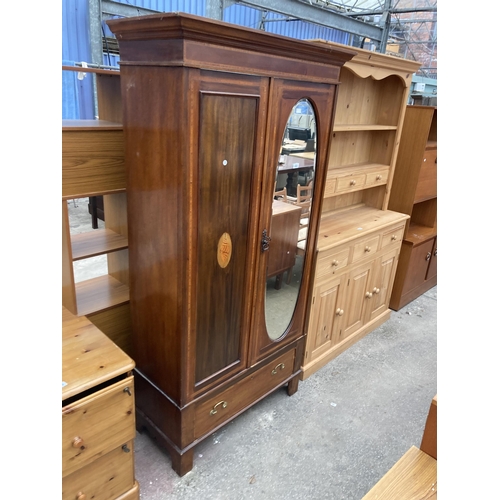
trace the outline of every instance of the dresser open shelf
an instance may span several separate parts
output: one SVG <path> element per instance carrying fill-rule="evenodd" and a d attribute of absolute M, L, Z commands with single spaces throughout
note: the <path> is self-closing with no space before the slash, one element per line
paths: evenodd
<path fill-rule="evenodd" d="M 87 78 L 95 78 L 96 83 L 99 118 L 82 120 L 62 120 L 62 270 L 62 304 L 74 315 L 87 317 L 126 352 L 130 352 L 129 339 L 129 314 L 128 240 L 126 178 L 125 172 L 121 93 L 119 71 L 70 67 L 64 66 L 62 71 L 85 72 Z M 71 229 L 68 202 L 101 196 L 106 220 L 97 228 L 75 234 Z M 90 278 L 83 281 L 75 280 L 74 263 L 84 266 L 91 271 Z M 99 257 L 101 263 L 104 255 L 106 274 L 99 274 L 93 261 Z"/>

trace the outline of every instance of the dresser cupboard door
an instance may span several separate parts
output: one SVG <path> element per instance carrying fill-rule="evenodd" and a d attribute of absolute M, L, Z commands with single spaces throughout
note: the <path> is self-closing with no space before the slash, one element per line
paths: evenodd
<path fill-rule="evenodd" d="M 398 260 L 399 250 L 398 248 L 387 253 L 376 260 L 374 264 L 374 269 L 372 283 L 368 290 L 372 294 L 369 298 L 369 306 L 367 310 L 367 322 L 372 320 L 378 317 L 388 309 Z"/>
<path fill-rule="evenodd" d="M 334 278 L 315 286 L 312 300 L 309 325 L 307 349 L 305 355 L 304 364 L 326 352 L 339 342 L 339 338 L 342 319 L 344 314 L 344 304 L 345 300 L 343 296 L 346 277 L 344 274 Z"/>
<path fill-rule="evenodd" d="M 432 251 L 434 242 L 434 238 L 414 247 L 413 247 L 410 258 L 406 277 L 404 285 L 402 289 L 401 296 L 412 290 L 423 283 L 426 278 L 430 260 L 432 256 Z"/>

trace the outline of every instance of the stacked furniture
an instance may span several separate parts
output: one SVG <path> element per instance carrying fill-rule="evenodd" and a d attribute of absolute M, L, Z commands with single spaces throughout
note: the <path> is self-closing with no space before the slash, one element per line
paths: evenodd
<path fill-rule="evenodd" d="M 392 189 L 388 208 L 410 215 L 405 230 L 401 253 L 390 303 L 391 309 L 398 310 L 437 284 L 437 108 L 426 106 L 408 106 L 405 117 Z"/>
<path fill-rule="evenodd" d="M 314 278 L 302 378 L 305 379 L 364 336 L 385 322 L 390 316 L 389 304 L 401 245 L 409 215 L 388 209 L 402 127 L 413 73 L 420 67 L 420 63 L 356 48 L 358 54 L 341 68 L 339 92 L 334 125 L 330 135 L 331 143 L 314 272 Z M 314 40 L 318 47 L 342 47 L 336 43 Z"/>
<path fill-rule="evenodd" d="M 431 402 L 420 447 L 412 446 L 406 452 L 363 498 L 363 500 L 409 500 L 420 499 L 433 500 L 437 499 L 437 394 Z"/>
<path fill-rule="evenodd" d="M 170 453 L 174 470 L 181 476 L 192 469 L 195 445 L 274 390 L 286 385 L 290 396 L 298 389 L 305 339 L 305 320 L 310 301 L 309 284 L 316 242 L 340 67 L 356 53 L 346 47 L 322 46 L 180 13 L 165 14 L 106 21 L 119 42 L 127 183 L 130 300 L 138 427 L 147 429 Z M 317 202 L 312 202 L 301 284 L 289 323 L 273 338 L 266 328 L 266 291 L 272 210 L 278 162 L 287 121 L 296 103 L 305 98 L 314 108 L 317 126 L 317 150 L 314 187 Z"/>
<path fill-rule="evenodd" d="M 96 327 L 84 316 L 77 317 L 63 307 L 62 313 L 62 500 L 139 500 L 139 487 L 134 474 L 134 446 L 135 428 L 133 360 Z"/>
<path fill-rule="evenodd" d="M 130 317 L 129 306 L 126 178 L 125 174 L 120 83 L 119 72 L 113 71 L 85 68 L 86 78 L 96 77 L 99 118 L 94 120 L 62 120 L 62 303 L 69 311 L 78 316 L 85 315 L 101 330 L 126 352 L 130 354 Z M 68 213 L 68 203 L 75 199 L 102 196 L 106 216 L 105 227 L 78 234 L 71 234 Z M 76 283 L 73 264 L 83 259 L 92 259 L 106 254 L 107 273 Z M 82 71 L 82 68 L 63 67 L 64 71 Z"/>

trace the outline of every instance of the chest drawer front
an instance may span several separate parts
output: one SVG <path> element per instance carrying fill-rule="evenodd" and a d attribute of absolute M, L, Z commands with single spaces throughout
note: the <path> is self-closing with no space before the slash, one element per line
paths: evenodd
<path fill-rule="evenodd" d="M 353 251 L 352 262 L 354 263 L 366 257 L 371 256 L 377 252 L 380 238 L 380 234 L 378 234 L 363 240 L 353 246 Z"/>
<path fill-rule="evenodd" d="M 415 195 L 415 202 L 424 200 L 438 196 L 437 195 L 437 149 L 433 149 L 425 152 L 420 172 Z"/>
<path fill-rule="evenodd" d="M 62 500 L 73 500 L 81 498 L 96 500 L 108 500 L 115 499 L 129 490 L 134 486 L 134 459 L 133 440 L 125 443 L 106 454 L 84 467 L 63 478 L 62 483 Z M 126 447 L 127 452 L 121 447 Z"/>
<path fill-rule="evenodd" d="M 366 174 L 358 174 L 356 175 L 351 175 L 343 177 L 339 177 L 337 180 L 336 192 L 343 192 L 353 190 L 357 190 L 364 187 L 366 180 Z"/>
<path fill-rule="evenodd" d="M 383 233 L 381 239 L 381 248 L 385 248 L 392 244 L 401 242 L 403 238 L 404 232 L 404 225 L 397 227 Z"/>
<path fill-rule="evenodd" d="M 374 185 L 383 184 L 387 183 L 389 173 L 389 169 L 387 168 L 388 169 L 383 169 L 379 171 L 371 173 L 368 173 L 366 177 L 366 181 L 365 185 L 368 186 Z"/>
<path fill-rule="evenodd" d="M 319 253 L 316 269 L 316 278 L 327 276 L 334 274 L 339 270 L 344 268 L 347 266 L 349 257 L 349 247 L 345 248 L 339 249 L 334 249 Z"/>
<path fill-rule="evenodd" d="M 126 379 L 83 399 L 64 407 L 62 413 L 62 472 L 64 476 L 90 463 L 99 457 L 122 445 L 135 437 L 134 387 L 132 375 Z"/>
<path fill-rule="evenodd" d="M 292 374 L 295 355 L 295 349 L 292 349 L 247 377 L 221 393 L 197 404 L 195 420 L 195 439 L 201 437 L 220 424 L 226 421 L 268 392 L 277 387 Z"/>

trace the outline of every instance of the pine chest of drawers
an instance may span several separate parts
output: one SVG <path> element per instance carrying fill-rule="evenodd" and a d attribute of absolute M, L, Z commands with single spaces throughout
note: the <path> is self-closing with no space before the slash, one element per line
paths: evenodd
<path fill-rule="evenodd" d="M 62 318 L 62 491 L 62 500 L 139 500 L 139 487 L 134 475 L 134 449 L 135 425 L 133 360 L 128 356 L 84 316 L 77 317 L 63 307 Z"/>

